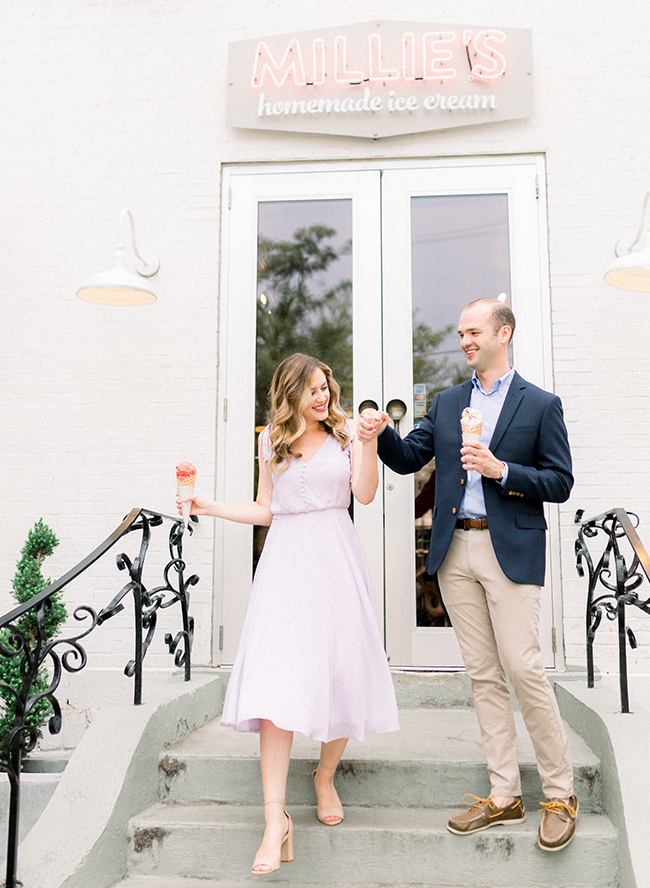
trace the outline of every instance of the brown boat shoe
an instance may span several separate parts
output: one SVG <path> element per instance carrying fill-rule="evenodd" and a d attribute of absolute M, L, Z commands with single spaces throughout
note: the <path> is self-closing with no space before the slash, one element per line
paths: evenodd
<path fill-rule="evenodd" d="M 471 807 L 467 810 L 454 815 L 449 820 L 447 827 L 450 832 L 460 835 L 470 834 L 487 829 L 493 826 L 501 824 L 517 824 L 525 821 L 525 811 L 521 797 L 516 797 L 511 804 L 501 808 L 496 805 L 491 797 L 483 799 L 468 793 L 463 798 L 463 802 Z M 468 798 L 475 801 L 473 803 L 466 801 Z"/>
<path fill-rule="evenodd" d="M 568 804 L 560 799 L 554 798 L 542 803 L 540 810 L 544 811 L 538 834 L 538 844 L 541 849 L 552 852 L 559 851 L 568 845 L 574 837 L 579 804 L 575 793 L 569 800 Z"/>

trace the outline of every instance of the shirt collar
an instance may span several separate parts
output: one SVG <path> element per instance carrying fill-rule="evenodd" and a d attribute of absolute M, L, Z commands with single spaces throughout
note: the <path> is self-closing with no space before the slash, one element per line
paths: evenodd
<path fill-rule="evenodd" d="M 485 395 L 489 395 L 498 392 L 503 388 L 508 389 L 514 375 L 514 368 L 510 368 L 508 372 L 494 382 L 490 392 L 485 392 L 480 383 L 477 376 L 476 369 L 473 373 L 471 380 L 473 387 Z"/>

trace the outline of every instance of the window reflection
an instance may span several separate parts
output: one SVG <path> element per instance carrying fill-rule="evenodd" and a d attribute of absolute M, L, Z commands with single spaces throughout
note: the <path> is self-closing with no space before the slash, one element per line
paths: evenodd
<path fill-rule="evenodd" d="M 341 405 L 352 415 L 353 394 L 352 385 L 352 201 L 348 200 L 261 201 L 258 212 L 258 246 L 255 415 L 256 437 L 266 424 L 268 392 L 274 370 L 283 359 L 296 352 L 312 355 L 330 366 L 341 389 Z M 254 568 L 258 561 L 267 528 L 256 528 L 254 535 Z"/>
<path fill-rule="evenodd" d="M 508 303 L 510 292 L 510 268 L 507 195 L 503 194 L 417 196 L 411 200 L 414 419 L 416 423 L 425 415 L 437 393 L 471 377 L 459 347 L 457 325 L 461 310 L 469 302 L 486 296 L 496 298 L 505 292 Z M 431 532 L 431 515 L 435 486 L 435 459 L 415 475 L 416 625 L 421 626 L 450 626 L 441 601 L 436 578 L 426 575 L 425 566 Z"/>

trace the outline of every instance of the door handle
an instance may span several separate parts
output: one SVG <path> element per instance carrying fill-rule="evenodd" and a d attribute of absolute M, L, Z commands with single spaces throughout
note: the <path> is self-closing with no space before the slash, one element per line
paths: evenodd
<path fill-rule="evenodd" d="M 391 399 L 386 406 L 386 411 L 393 422 L 394 430 L 398 430 L 399 423 L 406 413 L 407 409 L 405 402 L 400 399 Z"/>
<path fill-rule="evenodd" d="M 379 408 L 377 402 L 372 399 L 366 399 L 361 402 L 358 406 L 358 411 L 360 415 L 365 409 L 371 409 L 378 410 Z"/>

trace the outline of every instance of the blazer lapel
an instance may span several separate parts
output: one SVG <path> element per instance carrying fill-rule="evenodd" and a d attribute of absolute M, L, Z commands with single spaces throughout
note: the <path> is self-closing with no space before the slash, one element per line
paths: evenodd
<path fill-rule="evenodd" d="M 494 452 L 521 403 L 524 396 L 526 384 L 516 371 L 507 394 L 489 446 L 490 452 Z"/>

